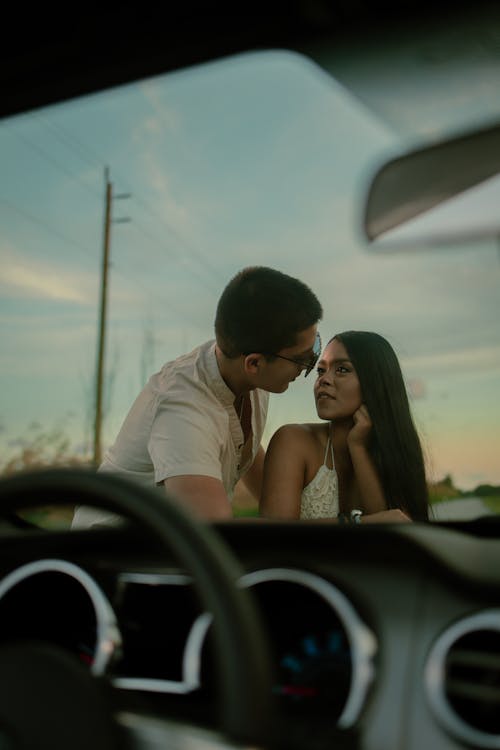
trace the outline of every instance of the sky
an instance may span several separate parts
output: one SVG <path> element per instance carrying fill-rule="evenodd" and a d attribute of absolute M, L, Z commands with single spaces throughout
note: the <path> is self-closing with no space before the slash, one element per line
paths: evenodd
<path fill-rule="evenodd" d="M 375 330 L 389 339 L 400 359 L 432 481 L 451 473 L 457 485 L 467 490 L 482 482 L 500 484 L 499 391 L 500 373 L 500 260 L 497 237 L 448 246 L 385 252 L 369 247 L 361 231 L 362 208 L 370 177 L 388 155 L 397 154 L 409 139 L 398 128 L 308 59 L 283 50 L 241 55 L 32 112 L 0 122 L 0 467 L 25 442 L 43 431 L 62 430 L 76 451 L 91 450 L 106 167 L 113 190 L 106 342 L 106 408 L 102 443 L 110 445 L 140 387 L 163 363 L 213 337 L 213 320 L 218 296 L 231 277 L 245 265 L 269 265 L 304 280 L 318 295 L 325 313 L 319 328 L 324 341 L 345 329 Z M 311 375 L 292 384 L 285 394 L 271 397 L 265 442 L 280 424 L 316 420 Z M 467 111 L 466 103 L 453 96 L 453 107 Z"/>

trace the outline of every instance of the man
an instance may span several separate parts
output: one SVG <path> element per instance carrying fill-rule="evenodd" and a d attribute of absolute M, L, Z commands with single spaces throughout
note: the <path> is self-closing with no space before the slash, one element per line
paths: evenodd
<path fill-rule="evenodd" d="M 322 348 L 316 325 L 322 317 L 322 307 L 315 295 L 303 282 L 274 269 L 260 266 L 244 268 L 226 286 L 218 303 L 215 321 L 215 339 L 168 363 L 152 377 L 134 402 L 113 445 L 106 454 L 98 471 L 116 473 L 146 485 L 162 487 L 199 518 L 212 520 L 232 518 L 231 499 L 236 482 L 241 478 L 257 500 L 260 496 L 264 453 L 261 442 L 267 415 L 269 393 L 283 393 L 302 371 L 308 374 L 314 367 Z M 104 514 L 82 507 L 76 510 L 73 528 L 107 522 Z"/>

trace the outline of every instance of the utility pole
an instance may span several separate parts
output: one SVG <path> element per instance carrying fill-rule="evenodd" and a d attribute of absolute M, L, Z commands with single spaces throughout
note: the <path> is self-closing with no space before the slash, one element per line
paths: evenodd
<path fill-rule="evenodd" d="M 105 345 L 107 314 L 108 276 L 109 264 L 111 224 L 112 220 L 111 215 L 112 199 L 117 198 L 129 198 L 130 194 L 122 194 L 113 196 L 113 187 L 109 177 L 109 168 L 105 167 L 105 203 L 102 260 L 101 273 L 101 288 L 98 329 L 98 341 L 96 379 L 94 438 L 93 462 L 97 467 L 100 463 L 102 456 L 101 436 L 103 416 L 104 371 L 105 351 Z M 123 218 L 115 221 L 125 222 L 131 219 Z"/>

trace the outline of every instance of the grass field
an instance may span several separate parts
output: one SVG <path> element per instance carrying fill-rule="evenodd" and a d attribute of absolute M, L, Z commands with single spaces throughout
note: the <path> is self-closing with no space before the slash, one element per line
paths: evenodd
<path fill-rule="evenodd" d="M 43 528 L 58 529 L 69 528 L 73 512 L 73 508 L 44 507 L 21 514 L 27 519 Z M 258 507 L 256 501 L 240 481 L 236 488 L 233 500 L 233 513 L 236 518 L 258 516 Z M 500 514 L 500 494 L 481 498 L 493 514 Z M 431 493 L 430 498 L 430 504 L 435 505 L 439 503 L 455 499 L 459 500 L 463 496 L 459 494 L 454 497 Z"/>
<path fill-rule="evenodd" d="M 488 507 L 492 513 L 500 514 L 500 495 L 498 496 L 486 497 L 482 498 L 484 502 Z"/>

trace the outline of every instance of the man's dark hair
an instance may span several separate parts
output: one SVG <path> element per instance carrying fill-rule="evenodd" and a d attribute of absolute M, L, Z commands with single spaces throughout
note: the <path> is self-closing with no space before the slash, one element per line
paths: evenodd
<path fill-rule="evenodd" d="M 243 269 L 228 283 L 218 302 L 215 321 L 215 331 L 218 344 L 225 355 L 232 358 L 244 354 L 255 352 L 266 354 L 272 354 L 295 344 L 298 333 L 317 323 L 322 318 L 323 312 L 320 302 L 308 286 L 299 280 L 272 268 L 256 266 Z"/>

